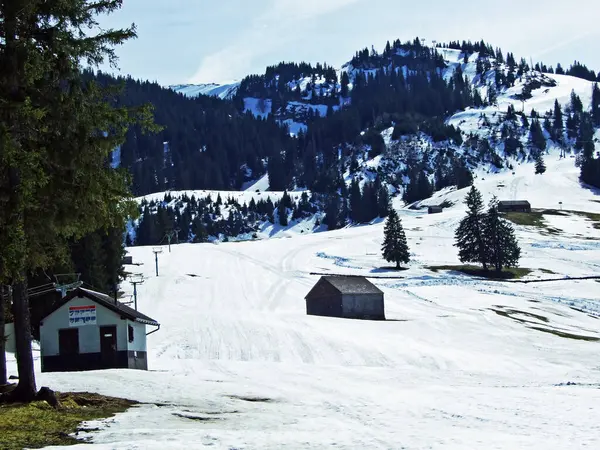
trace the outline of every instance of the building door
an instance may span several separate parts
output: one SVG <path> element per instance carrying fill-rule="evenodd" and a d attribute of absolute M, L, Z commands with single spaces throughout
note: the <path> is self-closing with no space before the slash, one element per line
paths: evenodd
<path fill-rule="evenodd" d="M 117 368 L 117 331 L 116 326 L 102 326 L 100 329 L 101 355 L 102 368 Z"/>
<path fill-rule="evenodd" d="M 61 371 L 79 370 L 79 328 L 70 328 L 68 329 L 62 329 L 58 331 L 59 337 L 59 349 L 60 361 L 59 366 Z"/>
<path fill-rule="evenodd" d="M 59 352 L 60 356 L 71 356 L 79 354 L 79 332 L 78 328 L 71 328 L 69 329 L 63 329 L 59 330 Z"/>

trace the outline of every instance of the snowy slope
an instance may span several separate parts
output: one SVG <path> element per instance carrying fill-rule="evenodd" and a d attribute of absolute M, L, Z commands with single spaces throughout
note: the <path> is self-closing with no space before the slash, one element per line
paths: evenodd
<path fill-rule="evenodd" d="M 169 88 L 188 97 L 196 97 L 199 95 L 204 95 L 217 97 L 223 99 L 231 99 L 235 94 L 239 86 L 238 82 L 225 84 L 218 84 L 212 83 L 195 85 L 191 84 L 175 85 L 169 86 Z"/>
<path fill-rule="evenodd" d="M 600 395 L 599 341 L 564 338 L 553 333 L 600 339 L 600 285 L 592 280 L 525 285 L 476 280 L 455 273 L 429 271 L 427 265 L 458 264 L 453 242 L 454 229 L 463 212 L 464 191 L 439 193 L 458 203 L 436 216 L 410 210 L 400 211 L 413 256 L 410 268 L 397 279 L 372 279 L 386 295 L 386 322 L 356 321 L 305 316 L 304 297 L 318 278 L 309 272 L 390 275 L 379 255 L 383 224 L 357 227 L 332 232 L 255 242 L 174 246 L 159 257 L 160 276 L 155 278 L 152 248 L 140 247 L 129 249 L 135 262 L 144 264 L 128 270 L 145 274 L 146 282 L 138 288 L 140 310 L 161 322 L 161 331 L 148 336 L 150 372 L 122 370 L 61 374 L 39 374 L 39 383 L 56 389 L 89 390 L 160 404 L 139 406 L 105 424 L 89 424 L 102 430 L 91 435 L 97 448 L 116 449 L 236 448 L 257 449 L 362 448 L 535 449 L 543 442 L 546 449 L 600 447 L 598 423 Z M 600 232 L 580 216 L 560 216 L 562 233 L 547 236 L 529 228 L 516 227 L 523 251 L 522 266 L 535 269 L 530 278 L 548 277 L 539 268 L 570 276 L 596 275 L 600 267 Z M 515 174 L 479 175 L 476 183 L 487 199 L 497 192 L 503 198 L 528 198 L 534 207 L 554 207 L 560 195 L 569 201 L 568 209 L 600 212 L 599 194 L 580 187 L 566 160 L 555 159 L 546 174 L 535 176 L 530 164 L 517 168 Z M 132 289 L 127 282 L 122 287 L 129 294 Z"/>
<path fill-rule="evenodd" d="M 490 119 L 497 121 L 505 115 L 510 104 L 518 111 L 524 111 L 528 118 L 533 109 L 541 115 L 553 109 L 556 100 L 564 108 L 570 104 L 571 93 L 575 92 L 581 99 L 585 110 L 590 110 L 593 82 L 570 76 L 550 74 L 543 75 L 556 82 L 556 86 L 544 86 L 531 92 L 533 97 L 522 102 L 513 97 L 523 92 L 524 79 L 517 80 L 514 87 L 499 93 L 497 104 L 481 108 L 471 108 L 457 113 L 450 118 L 447 123 L 458 127 L 463 131 L 467 133 L 473 132 L 477 133 L 481 129 L 480 124 L 481 115 L 485 114 Z M 473 62 L 468 65 L 474 66 Z"/>
<path fill-rule="evenodd" d="M 575 166 L 574 157 L 561 158 L 559 149 L 551 148 L 546 158 L 547 172 L 542 175 L 535 175 L 533 163 L 523 163 L 514 168 L 514 172 L 489 173 L 482 167 L 475 171 L 475 184 L 482 192 L 485 202 L 495 195 L 501 200 L 529 200 L 533 209 L 560 209 L 562 204 L 562 209 L 566 210 L 581 211 L 600 213 L 600 191 L 593 189 L 583 188 L 579 180 L 580 170 Z M 435 193 L 431 198 L 420 202 L 421 205 L 436 205 L 446 200 L 459 204 L 467 193 L 468 189 L 456 190 L 452 188 Z"/>

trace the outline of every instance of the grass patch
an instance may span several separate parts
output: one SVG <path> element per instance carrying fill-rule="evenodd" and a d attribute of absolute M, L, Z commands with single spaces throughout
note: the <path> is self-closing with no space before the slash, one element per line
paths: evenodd
<path fill-rule="evenodd" d="M 533 226 L 542 228 L 546 228 L 547 226 L 546 222 L 544 221 L 542 212 L 535 212 L 533 211 L 529 213 L 519 212 L 511 212 L 501 213 L 502 217 L 517 225 L 528 226 Z"/>
<path fill-rule="evenodd" d="M 511 212 L 501 213 L 501 216 L 507 220 L 517 225 L 535 227 L 539 228 L 548 234 L 557 235 L 561 233 L 561 230 L 549 226 L 547 222 L 544 219 L 543 215 L 560 215 L 565 216 L 568 215 L 556 210 L 535 210 L 529 213 L 519 212 Z"/>
<path fill-rule="evenodd" d="M 4 450 L 18 450 L 24 448 L 41 448 L 47 446 L 73 445 L 81 442 L 68 435 L 77 431 L 83 421 L 87 421 L 108 418 L 125 411 L 136 402 L 88 393 L 56 393 L 63 407 L 57 410 L 51 407 L 45 402 L 35 402 L 28 404 L 14 404 L 0 405 L 0 447 Z"/>
<path fill-rule="evenodd" d="M 557 274 L 557 273 L 551 270 L 543 268 L 541 268 L 537 269 L 543 273 L 548 274 Z"/>
<path fill-rule="evenodd" d="M 442 266 L 432 266 L 426 267 L 430 270 L 437 272 L 441 270 L 459 272 L 467 275 L 481 277 L 491 279 L 519 279 L 531 273 L 533 269 L 523 268 L 506 268 L 501 272 L 499 273 L 492 270 L 484 271 L 481 267 L 469 265 L 444 265 Z"/>
<path fill-rule="evenodd" d="M 593 213 L 578 211 L 572 211 L 572 213 L 586 218 L 592 222 L 592 226 L 596 229 L 600 229 L 600 214 L 598 213 Z"/>

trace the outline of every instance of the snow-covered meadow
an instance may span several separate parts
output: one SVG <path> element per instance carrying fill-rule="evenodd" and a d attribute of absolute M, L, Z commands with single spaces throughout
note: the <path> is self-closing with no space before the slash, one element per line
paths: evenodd
<path fill-rule="evenodd" d="M 408 271 L 389 272 L 379 255 L 384 225 L 380 223 L 323 233 L 290 235 L 254 242 L 177 245 L 159 256 L 160 276 L 155 277 L 152 247 L 130 248 L 136 266 L 128 266 L 128 271 L 145 274 L 146 282 L 137 288 L 139 309 L 161 323 L 161 330 L 148 337 L 150 371 L 113 370 L 81 373 L 38 374 L 38 383 L 59 390 L 93 391 L 147 402 L 103 423 L 88 424 L 101 430 L 88 434 L 96 447 L 106 449 L 166 449 L 207 447 L 228 449 L 332 448 L 357 449 L 442 448 L 449 449 L 600 448 L 600 361 L 600 285 L 596 280 L 525 284 L 477 280 L 457 273 L 427 270 L 430 265 L 458 264 L 452 233 L 465 210 L 461 202 L 466 192 L 445 190 L 428 201 L 432 204 L 447 199 L 457 203 L 440 214 L 401 209 L 400 213 L 413 255 Z M 527 279 L 597 275 L 600 268 L 600 231 L 584 216 L 573 214 L 546 217 L 549 225 L 561 231 L 556 235 L 540 229 L 516 227 L 523 252 L 522 266 L 534 269 Z M 477 184 L 487 200 L 494 193 L 502 199 L 528 199 L 534 208 L 557 208 L 560 200 L 565 210 L 600 212 L 600 194 L 580 186 L 572 159 L 548 158 L 547 174 L 534 176 L 531 164 L 517 167 L 514 173 L 478 174 Z M 371 279 L 385 294 L 387 322 L 371 322 L 305 316 L 304 297 L 318 278 L 310 272 L 402 277 Z M 124 292 L 132 293 L 131 285 L 123 283 Z"/>

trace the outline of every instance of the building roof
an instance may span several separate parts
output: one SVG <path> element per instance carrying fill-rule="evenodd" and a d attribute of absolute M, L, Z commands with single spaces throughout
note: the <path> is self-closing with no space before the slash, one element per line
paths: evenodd
<path fill-rule="evenodd" d="M 72 291 L 66 296 L 56 303 L 53 307 L 43 318 L 48 316 L 61 307 L 73 299 L 81 297 L 87 298 L 116 313 L 130 320 L 145 324 L 147 325 L 158 326 L 158 322 L 134 309 L 117 301 L 108 295 L 98 292 L 86 289 L 80 287 Z"/>
<path fill-rule="evenodd" d="M 363 276 L 324 276 L 320 278 L 326 281 L 342 294 L 382 294 L 383 292 Z"/>
<path fill-rule="evenodd" d="M 499 201 L 499 205 L 508 206 L 530 206 L 530 205 L 529 201 L 525 200 L 510 200 L 506 201 Z"/>

